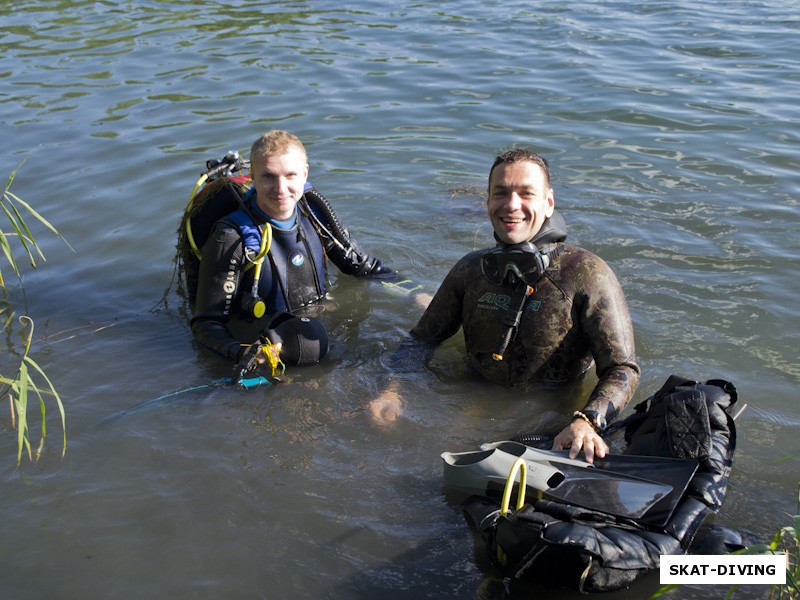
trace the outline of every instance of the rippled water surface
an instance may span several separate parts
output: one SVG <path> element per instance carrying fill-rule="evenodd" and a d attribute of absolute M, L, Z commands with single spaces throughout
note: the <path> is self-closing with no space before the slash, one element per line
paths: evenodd
<path fill-rule="evenodd" d="M 529 144 L 551 160 L 558 208 L 567 220 L 571 239 L 608 259 L 623 284 L 632 311 L 643 378 L 636 399 L 646 398 L 673 372 L 698 380 L 721 378 L 735 382 L 746 409 L 738 419 L 739 441 L 728 496 L 715 522 L 770 537 L 796 510 L 799 459 L 778 460 L 799 450 L 797 327 L 800 70 L 796 57 L 798 20 L 795 2 L 462 2 L 10 1 L 0 5 L 0 144 L 7 177 L 24 159 L 11 188 L 54 224 L 70 245 L 34 227 L 47 261 L 23 270 L 25 294 L 4 267 L 10 299 L 37 322 L 31 353 L 62 394 L 67 414 L 68 452 L 60 460 L 59 425 L 51 405 L 44 458 L 16 467 L 16 440 L 7 409 L 0 417 L 1 510 L 5 521 L 0 557 L 3 596 L 18 598 L 564 598 L 564 591 L 511 590 L 490 576 L 480 546 L 443 490 L 439 453 L 464 450 L 523 430 L 552 427 L 568 401 L 580 402 L 592 382 L 569 398 L 514 394 L 468 378 L 462 365 L 463 341 L 452 339 L 408 390 L 406 418 L 390 430 L 375 429 L 363 409 L 381 385 L 384 361 L 420 313 L 412 301 L 376 285 L 342 277 L 335 281 L 324 319 L 334 341 L 330 357 L 318 367 L 292 371 L 287 385 L 250 392 L 204 386 L 230 367 L 193 344 L 176 293 L 152 312 L 171 280 L 177 222 L 206 160 L 235 149 L 245 153 L 260 132 L 277 126 L 297 133 L 309 147 L 312 181 L 324 192 L 362 244 L 430 293 L 463 253 L 493 243 L 480 196 L 495 152 L 514 144 Z M 24 339 L 14 321 L 1 351 L 4 376 L 13 367 Z M 608 598 L 642 599 L 659 587 L 656 575 Z M 718 598 L 725 589 L 702 587 L 679 589 L 673 597 Z"/>

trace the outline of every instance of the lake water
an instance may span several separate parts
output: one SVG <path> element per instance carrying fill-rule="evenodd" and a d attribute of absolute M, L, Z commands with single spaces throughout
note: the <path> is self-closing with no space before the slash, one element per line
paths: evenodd
<path fill-rule="evenodd" d="M 25 295 L 4 266 L 11 300 L 37 323 L 31 355 L 45 369 L 66 404 L 68 448 L 62 461 L 55 405 L 49 405 L 47 443 L 41 461 L 16 465 L 16 438 L 6 409 L 0 417 L 0 512 L 5 520 L 0 555 L 2 595 L 9 598 L 483 598 L 569 598 L 563 590 L 510 590 L 488 571 L 482 548 L 443 489 L 439 454 L 554 425 L 569 399 L 515 394 L 467 377 L 460 338 L 443 345 L 428 372 L 407 388 L 407 416 L 388 431 L 372 426 L 363 408 L 380 386 L 386 360 L 421 312 L 412 301 L 377 284 L 339 277 L 323 317 L 334 342 L 329 357 L 318 367 L 290 370 L 288 384 L 248 391 L 211 386 L 162 398 L 229 373 L 229 365 L 194 345 L 177 295 L 153 312 L 172 276 L 177 223 L 205 161 L 234 149 L 246 154 L 253 139 L 268 128 L 289 128 L 308 144 L 312 181 L 327 196 L 360 243 L 431 294 L 458 257 L 493 242 L 480 195 L 496 151 L 527 143 L 551 160 L 558 208 L 568 222 L 571 240 L 603 256 L 619 275 L 632 311 L 643 378 L 634 402 L 652 394 L 672 372 L 697 380 L 729 379 L 748 407 L 738 419 L 739 441 L 726 502 L 714 521 L 770 538 L 796 512 L 799 459 L 779 460 L 800 450 L 797 275 L 800 264 L 800 125 L 797 3 L 786 2 L 454 2 L 54 1 L 10 0 L 0 5 L 0 148 L 5 161 L 2 180 L 25 158 L 11 189 L 53 223 L 71 246 L 34 226 L 47 261 L 23 270 Z M 2 374 L 11 374 L 23 337 L 14 321 L 2 350 Z M 642 599 L 658 588 L 657 574 L 607 598 Z M 701 586 L 676 590 L 674 598 L 719 598 L 725 588 Z"/>

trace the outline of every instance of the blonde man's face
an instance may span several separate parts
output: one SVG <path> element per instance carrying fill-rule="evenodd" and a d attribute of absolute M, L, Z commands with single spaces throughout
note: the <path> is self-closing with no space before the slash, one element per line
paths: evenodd
<path fill-rule="evenodd" d="M 277 220 L 285 220 L 292 217 L 297 203 L 303 195 L 308 173 L 308 164 L 305 154 L 297 149 L 291 147 L 286 153 L 262 156 L 251 158 L 251 169 L 253 177 L 253 183 L 256 189 L 256 202 L 259 208 L 271 217 Z"/>

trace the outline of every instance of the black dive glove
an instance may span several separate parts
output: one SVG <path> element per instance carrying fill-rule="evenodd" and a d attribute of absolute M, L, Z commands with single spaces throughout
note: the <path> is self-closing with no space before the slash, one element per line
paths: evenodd
<path fill-rule="evenodd" d="M 323 242 L 328 258 L 345 274 L 353 276 L 381 279 L 392 279 L 396 277 L 395 273 L 381 262 L 379 258 L 369 256 L 352 237 L 348 237 L 348 245 L 344 246 L 331 238 L 323 237 Z"/>
<path fill-rule="evenodd" d="M 371 266 L 365 274 L 366 277 L 385 280 L 394 279 L 397 277 L 395 272 L 380 261 L 380 259 L 374 258 Z"/>

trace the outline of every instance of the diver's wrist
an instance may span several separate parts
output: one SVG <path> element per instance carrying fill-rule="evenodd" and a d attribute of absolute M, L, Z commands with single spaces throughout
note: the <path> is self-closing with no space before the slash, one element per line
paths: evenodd
<path fill-rule="evenodd" d="M 600 434 L 604 433 L 607 428 L 607 422 L 605 417 L 598 411 L 585 409 L 582 411 L 574 411 L 572 421 L 580 419 L 585 421 L 587 423 L 594 429 L 596 433 Z"/>

